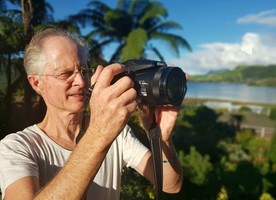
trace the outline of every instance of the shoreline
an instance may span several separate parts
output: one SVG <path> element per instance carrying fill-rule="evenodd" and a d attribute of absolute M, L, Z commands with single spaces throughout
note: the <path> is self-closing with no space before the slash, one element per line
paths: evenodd
<path fill-rule="evenodd" d="M 208 98 L 194 98 L 186 97 L 183 102 L 184 106 L 186 104 L 201 104 L 208 101 L 215 102 L 223 102 L 232 103 L 233 105 L 237 105 L 248 106 L 246 105 L 254 106 L 271 107 L 276 107 L 276 101 L 274 104 L 270 103 L 264 103 L 250 102 L 246 102 L 231 100 L 224 99 Z"/>

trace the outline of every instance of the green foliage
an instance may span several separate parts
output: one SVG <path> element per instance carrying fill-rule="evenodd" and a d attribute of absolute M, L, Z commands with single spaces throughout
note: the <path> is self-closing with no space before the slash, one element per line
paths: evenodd
<path fill-rule="evenodd" d="M 186 123 L 177 123 L 175 129 L 174 137 L 177 148 L 181 148 L 185 151 L 189 151 L 189 149 L 184 147 L 195 146 L 197 150 L 202 154 L 209 154 L 211 161 L 219 157 L 220 151 L 217 147 L 220 140 L 228 138 L 233 137 L 234 133 L 233 127 L 223 123 L 217 122 L 219 115 L 215 111 L 204 106 L 200 106 L 196 107 L 191 106 L 184 109 L 183 110 L 184 113 L 180 113 L 180 121 L 181 121 Z"/>
<path fill-rule="evenodd" d="M 179 48 L 182 47 L 191 50 L 189 43 L 179 35 L 170 34 L 169 31 L 173 29 L 181 29 L 181 26 L 177 23 L 166 19 L 168 15 L 166 8 L 159 2 L 155 2 L 147 0 L 135 0 L 131 1 L 125 0 L 118 0 L 116 8 L 112 8 L 105 4 L 99 1 L 91 1 L 88 5 L 89 8 L 81 11 L 77 14 L 70 17 L 73 22 L 80 24 L 83 26 L 93 26 L 92 30 L 88 35 L 88 37 L 96 38 L 102 47 L 112 43 L 118 45 L 118 47 L 110 58 L 109 62 L 120 61 L 135 58 L 144 58 L 147 51 L 151 51 L 157 55 L 161 61 L 164 59 L 158 49 L 148 44 L 153 40 L 161 40 L 170 44 L 170 48 L 179 54 Z"/>
<path fill-rule="evenodd" d="M 123 62 L 129 59 L 139 59 L 143 53 L 147 40 L 148 40 L 146 31 L 143 29 L 139 28 L 137 29 L 132 31 L 127 38 L 126 43 L 126 44 L 122 50 L 122 56 L 120 61 Z"/>
<path fill-rule="evenodd" d="M 273 188 L 273 184 L 270 182 L 265 178 L 264 177 L 262 181 L 263 188 L 262 192 L 263 190 L 264 193 L 268 191 L 272 188 Z"/>
<path fill-rule="evenodd" d="M 238 143 L 242 145 L 243 148 L 247 148 L 249 143 L 255 136 L 254 137 L 254 132 L 251 130 L 243 130 L 245 131 L 241 131 L 237 133 L 236 138 Z"/>
<path fill-rule="evenodd" d="M 221 181 L 224 186 L 228 189 L 229 193 L 229 199 L 254 199 L 261 193 L 262 181 L 262 176 L 259 172 L 258 170 L 252 163 L 248 162 L 242 162 L 237 164 L 237 166 L 236 170 L 231 172 L 227 172 L 221 171 L 220 176 L 221 174 Z"/>
<path fill-rule="evenodd" d="M 274 168 L 274 172 L 276 172 L 276 153 L 275 154 L 276 150 L 276 136 L 275 133 L 271 141 L 270 145 L 266 154 L 266 159 L 270 162 L 271 162 L 272 165 L 275 166 Z"/>
<path fill-rule="evenodd" d="M 217 196 L 217 200 L 228 200 L 228 195 L 227 191 L 224 186 L 223 186 L 219 192 Z"/>
<path fill-rule="evenodd" d="M 212 168 L 208 173 L 207 180 L 200 185 L 201 182 L 190 179 L 191 173 L 189 168 L 194 168 L 198 171 L 201 171 L 195 167 L 184 167 L 185 183 L 181 193 L 184 199 L 218 199 L 221 193 L 227 192 L 227 199 L 258 199 L 263 192 L 268 192 L 272 195 L 276 195 L 275 193 L 276 181 L 275 166 L 269 159 L 276 155 L 272 140 L 271 144 L 268 140 L 261 138 L 257 138 L 252 130 L 235 130 L 233 126 L 219 122 L 217 117 L 221 114 L 205 107 L 188 105 L 182 109 L 179 116 L 180 118 L 175 129 L 174 140 L 178 148 L 185 152 L 189 152 L 188 147 L 195 146 L 200 155 L 208 155 Z M 183 159 L 186 155 L 180 152 L 181 163 L 183 163 Z M 197 161 L 197 165 L 201 166 L 202 161 Z M 195 179 L 199 181 L 204 179 Z M 196 177 L 195 173 L 192 174 Z"/>
<path fill-rule="evenodd" d="M 148 200 L 152 199 L 153 189 L 149 182 L 139 174 L 137 172 L 130 168 L 125 168 L 123 172 L 122 181 L 121 191 L 121 195 L 120 199 L 123 200 L 135 199 L 136 200 Z"/>
<path fill-rule="evenodd" d="M 182 108 L 173 134 L 173 139 L 179 154 L 181 164 L 184 170 L 184 185 L 180 193 L 176 195 L 164 194 L 165 199 L 193 199 L 197 200 L 208 199 L 250 199 L 273 200 L 276 195 L 276 137 L 269 141 L 256 137 L 252 130 L 237 130 L 230 124 L 219 122 L 220 113 L 203 106 L 189 105 Z M 93 30 L 85 37 L 92 48 L 93 59 L 102 64 L 103 60 L 101 54 L 101 48 L 113 42 L 120 44 L 110 60 L 124 60 L 132 58 L 140 58 L 145 56 L 145 51 L 151 49 L 162 61 L 163 57 L 157 48 L 149 45 L 149 41 L 156 40 L 166 41 L 177 54 L 180 46 L 192 50 L 187 41 L 180 36 L 168 32 L 173 29 L 178 29 L 182 27 L 177 23 L 166 19 L 168 13 L 161 3 L 144 0 L 118 0 L 117 8 L 111 8 L 100 1 L 93 1 L 89 3 L 88 8 L 80 12 L 79 15 L 63 21 L 57 22 L 52 21 L 50 5 L 43 0 L 39 0 L 33 14 L 34 17 L 31 24 L 32 31 L 49 26 L 49 22 L 56 25 L 78 32 L 80 28 L 71 23 L 78 21 L 78 25 L 93 25 Z M 25 39 L 22 23 L 18 20 L 21 16 L 20 12 L 7 16 L 1 15 L 5 12 L 0 12 L 0 67 L 1 72 L 0 121 L 5 122 L 9 113 L 17 113 L 12 118 L 17 124 L 24 123 L 14 117 L 20 117 L 25 110 L 14 105 L 11 110 L 6 104 L 7 93 L 11 94 L 10 98 L 13 102 L 16 92 L 20 91 L 21 96 L 27 92 L 22 90 L 22 82 L 20 78 L 23 73 L 21 52 L 25 44 Z M 210 74 L 203 77 L 190 77 L 190 80 L 203 81 L 214 81 L 241 82 L 260 85 L 276 85 L 276 65 L 268 66 L 241 66 L 231 71 L 215 74 Z M 122 186 L 121 199 L 139 199 L 144 200 L 153 199 L 153 188 L 149 182 L 131 169 L 124 169 L 122 180 Z M 146 135 L 141 128 L 136 113 L 131 117 L 130 124 L 144 144 L 149 145 Z M 8 127 L 8 123 L 1 123 L 0 128 L 2 135 Z M 271 108 L 270 119 L 276 119 L 276 108 Z M 242 122 L 241 115 L 232 116 Z M 5 77 L 4 72 L 10 70 L 9 76 Z M 10 84 L 10 90 L 5 86 Z"/>
<path fill-rule="evenodd" d="M 276 107 L 272 107 L 274 108 L 271 108 L 271 111 L 269 116 L 271 119 L 276 120 Z"/>
<path fill-rule="evenodd" d="M 113 9 L 115 10 L 109 10 L 105 13 L 104 17 L 104 21 L 110 29 L 110 31 L 117 31 L 117 35 L 120 37 L 127 37 L 127 36 L 131 30 L 131 26 L 132 22 L 131 16 L 126 12 L 118 9 Z"/>
<path fill-rule="evenodd" d="M 211 163 L 210 162 L 210 157 L 207 155 L 203 156 L 198 152 L 196 150 L 194 146 L 190 147 L 190 152 L 189 154 L 185 156 L 183 152 L 184 151 L 180 151 L 179 156 L 181 164 L 182 165 L 185 172 L 185 176 L 189 179 L 189 181 L 197 185 L 202 185 L 208 182 L 208 176 L 210 172 L 211 172 L 213 168 Z"/>
<path fill-rule="evenodd" d="M 249 152 L 249 153 L 257 162 L 259 159 L 263 159 L 264 157 L 265 152 L 268 150 L 269 146 L 269 141 L 267 139 L 263 138 L 253 137 L 249 142 L 246 148 Z"/>
<path fill-rule="evenodd" d="M 260 196 L 260 200 L 274 200 L 274 198 L 268 193 L 264 193 Z"/>
<path fill-rule="evenodd" d="M 233 171 L 233 166 L 234 167 L 235 167 L 237 162 L 249 161 L 250 159 L 250 155 L 247 154 L 244 148 L 242 148 L 242 145 L 238 143 L 231 141 L 224 140 L 219 142 L 218 147 L 223 150 L 226 155 L 222 156 L 220 161 L 225 167 L 226 170 L 229 171 Z M 227 159 L 225 159 L 225 156 L 227 156 Z M 237 169 L 235 168 L 234 168 L 235 171 Z M 227 167 L 228 165 L 230 168 Z"/>

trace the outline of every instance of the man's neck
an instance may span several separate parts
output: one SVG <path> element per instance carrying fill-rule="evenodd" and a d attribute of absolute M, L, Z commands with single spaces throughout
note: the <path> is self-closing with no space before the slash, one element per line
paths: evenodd
<path fill-rule="evenodd" d="M 50 138 L 58 144 L 64 148 L 71 150 L 73 150 L 77 142 L 77 138 L 80 132 L 82 123 L 82 119 L 83 113 L 67 113 L 55 112 L 47 111 L 45 116 L 42 122 L 38 124 L 39 128 Z"/>

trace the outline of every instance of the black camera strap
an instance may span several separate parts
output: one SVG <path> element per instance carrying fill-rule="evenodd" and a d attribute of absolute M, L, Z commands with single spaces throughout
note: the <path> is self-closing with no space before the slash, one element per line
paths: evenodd
<path fill-rule="evenodd" d="M 163 168 L 162 155 L 161 136 L 161 132 L 160 128 L 156 122 L 154 121 L 151 128 L 148 133 L 148 137 L 150 141 L 152 156 L 155 184 L 155 198 L 156 200 L 160 200 L 161 198 L 163 183 Z"/>

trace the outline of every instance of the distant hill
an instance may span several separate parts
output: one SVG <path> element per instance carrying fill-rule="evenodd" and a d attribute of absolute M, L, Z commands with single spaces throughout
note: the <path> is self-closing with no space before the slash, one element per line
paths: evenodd
<path fill-rule="evenodd" d="M 225 70 L 220 71 L 216 72 L 212 71 L 212 72 L 205 75 L 193 75 L 189 76 L 189 81 L 198 82 L 220 82 L 241 83 L 245 83 L 250 85 L 267 86 L 271 86 L 276 87 L 276 65 L 261 66 L 257 65 L 255 66 L 239 66 L 232 70 L 227 71 Z"/>

